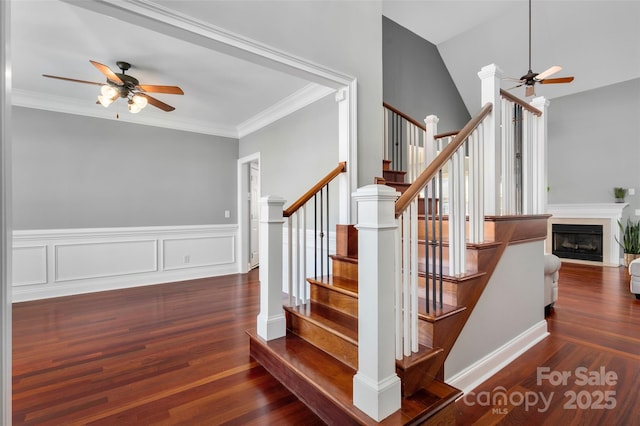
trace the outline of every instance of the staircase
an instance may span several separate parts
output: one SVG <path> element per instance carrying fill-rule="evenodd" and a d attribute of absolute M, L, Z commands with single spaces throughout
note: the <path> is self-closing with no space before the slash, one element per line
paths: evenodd
<path fill-rule="evenodd" d="M 548 215 L 544 214 L 543 150 L 531 150 L 546 146 L 544 120 L 536 120 L 542 113 L 524 103 L 500 98 L 499 81 L 495 66 L 483 67 L 483 98 L 491 98 L 463 128 L 445 142 L 436 130 L 437 117 L 428 118 L 423 141 L 406 151 L 423 153 L 408 161 L 411 183 L 405 183 L 405 172 L 390 170 L 389 162 L 383 162 L 383 175 L 375 181 L 404 193 L 394 202 L 393 192 L 372 185 L 356 192 L 359 219 L 363 219 L 360 238 L 353 225 L 336 225 L 336 252 L 331 257 L 331 268 L 306 281 L 304 262 L 296 265 L 297 290 L 293 291 L 291 261 L 298 254 L 300 243 L 292 257 L 292 224 L 304 224 L 294 234 L 305 236 L 307 227 L 301 218 L 291 221 L 292 207 L 282 214 L 289 219 L 289 302 L 280 308 L 282 281 L 282 224 L 276 213 L 261 223 L 261 233 L 269 236 L 274 262 L 260 262 L 270 267 L 261 281 L 261 309 L 257 331 L 250 331 L 250 355 L 328 424 L 379 424 L 373 418 L 382 418 L 383 425 L 456 424 L 454 403 L 463 393 L 444 382 L 444 363 L 474 310 L 508 245 L 545 240 Z M 515 108 L 532 116 L 525 121 L 533 126 L 539 142 L 527 144 L 526 156 L 513 156 L 511 150 L 493 151 L 501 142 L 500 123 L 514 123 L 508 114 Z M 522 191 L 512 188 L 514 158 L 530 172 L 522 177 Z M 491 299 L 482 308 L 501 309 Z M 305 195 L 301 200 L 329 181 L 325 179 Z M 393 374 L 393 353 L 396 357 L 395 370 L 401 386 Z M 320 223 L 320 238 L 329 233 Z M 397 403 L 398 392 L 402 398 L 399 410 Z M 503 277 L 495 283 L 505 284 Z"/>
<path fill-rule="evenodd" d="M 332 272 L 330 276 L 308 280 L 310 288 L 310 302 L 299 306 L 285 306 L 287 333 L 285 337 L 266 342 L 253 331 L 249 331 L 251 356 L 279 380 L 328 424 L 378 424 L 352 404 L 353 379 L 358 367 L 358 249 L 357 229 L 351 225 L 336 225 L 336 253 L 332 256 Z M 444 362 L 480 296 L 507 245 L 520 241 L 546 237 L 546 216 L 488 217 L 485 226 L 486 242 L 467 245 L 467 270 L 465 274 L 453 277 L 446 274 L 448 243 L 443 241 L 445 272 L 443 277 L 445 302 L 442 307 L 419 315 L 419 351 L 396 362 L 396 372 L 402 382 L 402 409 L 384 420 L 381 424 L 455 424 L 454 402 L 463 392 L 444 383 Z M 383 166 L 383 177 L 377 179 L 377 183 L 384 183 L 401 192 L 409 185 L 404 182 L 404 172 L 389 170 L 387 161 Z M 419 253 L 420 275 L 419 286 L 422 292 L 427 291 L 426 237 L 422 231 Z M 430 222 L 429 216 L 420 211 L 419 220 Z M 419 304 L 423 306 L 427 302 L 421 297 Z"/>

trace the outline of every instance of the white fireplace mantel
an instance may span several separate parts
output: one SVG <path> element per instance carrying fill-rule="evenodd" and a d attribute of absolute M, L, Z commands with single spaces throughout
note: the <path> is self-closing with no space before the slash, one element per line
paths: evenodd
<path fill-rule="evenodd" d="M 548 222 L 548 236 L 551 237 L 551 228 L 554 223 L 593 224 L 603 224 L 603 260 L 602 264 L 606 266 L 618 266 L 623 263 L 620 258 L 620 250 L 616 238 L 620 239 L 618 221 L 622 219 L 623 211 L 630 203 L 585 203 L 581 204 L 549 204 L 546 212 L 552 215 Z M 547 238 L 547 244 L 546 249 L 549 254 L 551 251 L 551 238 Z"/>
<path fill-rule="evenodd" d="M 597 218 L 608 219 L 616 221 L 622 218 L 623 211 L 630 203 L 585 203 L 583 204 L 549 204 L 547 207 L 547 213 L 551 214 L 553 217 L 562 218 Z"/>

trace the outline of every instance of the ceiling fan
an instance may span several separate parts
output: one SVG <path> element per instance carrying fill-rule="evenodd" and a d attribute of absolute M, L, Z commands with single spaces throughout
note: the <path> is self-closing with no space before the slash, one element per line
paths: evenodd
<path fill-rule="evenodd" d="M 106 83 L 94 82 L 44 74 L 42 75 L 45 77 L 69 81 L 78 83 L 91 84 L 101 86 L 101 92 L 96 103 L 99 103 L 106 108 L 119 97 L 124 98 L 128 100 L 128 108 L 131 113 L 137 113 L 143 109 L 148 103 L 166 112 L 172 111 L 176 108 L 148 95 L 146 92 L 183 95 L 184 93 L 181 88 L 176 86 L 148 85 L 140 84 L 138 80 L 132 76 L 125 73 L 132 67 L 129 63 L 122 61 L 116 63 L 121 72 L 115 73 L 106 65 L 90 60 L 90 63 L 96 67 L 107 79 Z"/>
<path fill-rule="evenodd" d="M 562 67 L 555 65 L 540 73 L 536 73 L 532 71 L 531 60 L 531 0 L 529 0 L 529 65 L 528 72 L 518 79 L 512 79 L 521 82 L 508 90 L 523 86 L 526 86 L 525 95 L 527 97 L 535 95 L 535 91 L 534 87 L 536 83 L 545 84 L 569 83 L 573 81 L 574 77 L 547 78 L 563 69 Z"/>

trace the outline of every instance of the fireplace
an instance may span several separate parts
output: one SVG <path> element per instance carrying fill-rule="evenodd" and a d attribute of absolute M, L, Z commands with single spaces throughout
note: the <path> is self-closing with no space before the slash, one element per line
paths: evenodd
<path fill-rule="evenodd" d="M 603 225 L 567 224 L 552 224 L 552 253 L 561 258 L 603 262 Z"/>

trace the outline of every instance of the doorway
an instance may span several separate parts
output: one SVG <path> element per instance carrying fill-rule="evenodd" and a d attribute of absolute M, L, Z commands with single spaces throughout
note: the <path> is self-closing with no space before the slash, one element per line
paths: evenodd
<path fill-rule="evenodd" d="M 237 174 L 237 190 L 238 214 L 237 218 L 238 226 L 238 235 L 237 254 L 239 269 L 239 273 L 246 273 L 259 265 L 259 219 L 261 190 L 260 187 L 260 153 L 256 153 L 245 157 L 238 159 Z"/>

